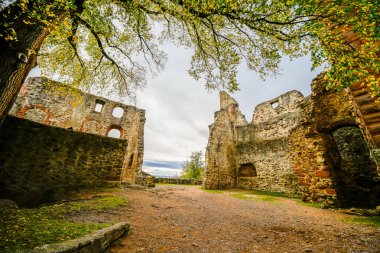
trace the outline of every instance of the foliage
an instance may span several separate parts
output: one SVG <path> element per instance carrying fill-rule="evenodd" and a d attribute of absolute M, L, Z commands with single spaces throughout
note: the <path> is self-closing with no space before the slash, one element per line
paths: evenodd
<path fill-rule="evenodd" d="M 371 88 L 373 97 L 380 99 L 380 84 L 379 80 L 380 68 L 380 6 L 376 0 L 328 1 L 321 0 L 305 1 L 299 1 L 299 6 L 296 11 L 306 16 L 310 16 L 314 14 L 322 14 L 322 19 L 311 22 L 305 23 L 305 28 L 315 35 L 319 39 L 309 46 L 312 56 L 314 67 L 318 66 L 326 62 L 330 63 L 331 67 L 325 77 L 329 83 L 328 88 L 333 88 L 342 89 L 354 83 L 361 83 Z"/>
<path fill-rule="evenodd" d="M 376 0 L 329 1 L 321 0 L 277 0 L 271 1 L 249 0 L 137 0 L 126 1 L 94 0 L 81 1 L 77 0 L 19 0 L 14 3 L 18 8 L 18 15 L 12 15 L 5 7 L 1 13 L 0 37 L 11 43 L 18 39 L 12 26 L 21 18 L 26 25 L 41 24 L 52 31 L 39 52 L 39 64 L 44 74 L 51 77 L 58 74 L 63 81 L 79 85 L 90 85 L 102 91 L 116 91 L 122 95 L 133 97 L 136 89 L 145 85 L 145 76 L 147 72 L 156 73 L 162 69 L 166 61 L 166 55 L 159 49 L 158 44 L 163 41 L 171 41 L 178 45 L 193 49 L 194 53 L 189 73 L 196 79 L 204 78 L 207 89 L 226 89 L 232 92 L 238 90 L 237 67 L 244 60 L 249 68 L 265 76 L 277 73 L 280 60 L 283 53 L 294 58 L 311 52 L 315 67 L 330 62 L 331 68 L 326 77 L 329 81 L 329 87 L 341 89 L 355 82 L 362 82 L 371 88 L 374 96 L 379 95 L 380 87 L 377 77 L 380 71 L 379 50 L 380 26 L 380 8 Z M 347 43 L 347 35 L 351 33 L 358 37 L 359 46 Z M 3 6 L 5 1 L 0 1 Z"/>
<path fill-rule="evenodd" d="M 200 152 L 192 152 L 191 157 L 190 155 L 190 160 L 185 161 L 182 165 L 183 174 L 182 174 L 181 178 L 202 180 L 202 173 L 204 168 L 204 164 L 202 151 L 198 151 Z"/>
<path fill-rule="evenodd" d="M 0 208 L 0 251 L 6 253 L 16 252 L 19 250 L 29 249 L 46 244 L 56 243 L 75 238 L 85 235 L 99 229 L 109 226 L 111 224 L 105 223 L 81 223 L 68 221 L 64 219 L 66 215 L 70 215 L 81 212 L 88 211 L 96 211 L 113 209 L 127 204 L 128 202 L 125 198 L 110 196 L 103 196 L 94 198 L 46 206 L 43 206 L 39 208 L 27 209 Z"/>

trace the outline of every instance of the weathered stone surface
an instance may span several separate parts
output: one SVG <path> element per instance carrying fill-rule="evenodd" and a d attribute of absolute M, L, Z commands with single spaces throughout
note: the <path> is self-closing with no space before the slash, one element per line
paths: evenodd
<path fill-rule="evenodd" d="M 182 185 L 180 184 L 189 185 L 201 185 L 202 183 L 202 181 L 200 180 L 192 179 L 174 178 L 163 178 L 155 177 L 154 180 L 155 183 L 168 184 L 177 184 Z"/>
<path fill-rule="evenodd" d="M 331 205 L 372 207 L 378 205 L 380 200 L 380 188 L 376 171 L 376 148 L 370 152 L 355 117 L 352 102 L 346 90 L 341 91 L 327 90 L 322 74 L 312 81 L 312 95 L 305 98 L 297 91 L 292 91 L 258 105 L 255 109 L 251 123 L 245 122 L 244 117 L 239 111 L 237 103 L 225 93 L 221 93 L 221 110 L 215 113 L 215 121 L 210 127 L 209 141 L 206 151 L 206 168 L 203 186 L 209 189 L 238 188 L 254 189 L 275 191 L 295 194 L 302 193 L 304 201 L 316 201 Z"/>
<path fill-rule="evenodd" d="M 370 157 L 368 148 L 358 127 L 356 119 L 353 115 L 354 111 L 349 99 L 349 95 L 345 90 L 338 92 L 331 90 L 326 90 L 322 74 L 312 81 L 312 94 L 302 105 L 300 124 L 291 133 L 291 151 L 292 166 L 298 177 L 303 193 L 304 201 L 311 201 L 322 202 L 329 205 L 352 206 L 375 206 L 379 199 L 379 185 L 374 179 L 376 175 L 376 167 Z"/>
<path fill-rule="evenodd" d="M 117 240 L 122 236 L 128 233 L 130 226 L 126 222 L 121 222 L 107 228 L 102 229 L 95 232 L 87 236 L 71 240 L 61 243 L 47 245 L 25 252 L 40 253 L 99 253 L 104 252 L 107 247 L 113 242 Z"/>
<path fill-rule="evenodd" d="M 126 150 L 123 167 L 121 175 L 116 175 L 115 180 L 121 180 L 134 183 L 136 175 L 142 175 L 142 164 L 143 160 L 145 111 L 137 108 L 133 106 L 129 106 L 100 97 L 85 93 L 77 89 L 70 88 L 60 83 L 51 81 L 47 79 L 38 77 L 34 78 L 29 78 L 23 86 L 21 91 L 10 112 L 10 114 L 21 118 L 25 118 L 43 124 L 60 127 L 77 131 L 107 136 L 111 130 L 120 131 L 120 139 L 124 139 L 128 140 L 128 146 Z M 122 115 L 114 114 L 115 110 L 122 110 Z"/>
<path fill-rule="evenodd" d="M 231 117 L 228 113 L 228 109 L 222 107 L 220 111 L 216 113 L 215 122 L 210 127 L 210 134 L 206 157 L 207 168 L 205 172 L 204 186 L 211 189 L 220 188 L 232 188 L 237 187 L 251 189 L 270 190 L 291 193 L 298 193 L 298 184 L 297 179 L 291 167 L 289 153 L 289 133 L 298 124 L 299 118 L 299 104 L 303 99 L 302 94 L 297 91 L 292 91 L 272 100 L 259 104 L 255 109 L 252 123 L 247 123 L 241 114 L 236 117 Z M 231 107 L 230 112 L 236 111 L 239 112 L 237 103 L 226 95 L 226 93 L 221 93 L 221 105 Z"/>
<path fill-rule="evenodd" d="M 64 198 L 69 192 L 83 188 L 90 188 L 102 185 L 120 175 L 127 146 L 127 141 L 123 140 L 67 130 L 62 128 L 54 127 L 15 117 L 8 115 L 0 130 L 0 198 L 9 198 L 24 206 L 33 206 L 43 202 L 53 201 Z"/>
<path fill-rule="evenodd" d="M 210 132 L 208 145 L 206 151 L 206 157 L 207 167 L 204 172 L 204 187 L 208 189 L 217 189 L 234 188 L 237 186 L 236 167 L 236 148 L 235 143 L 236 135 L 235 126 L 248 124 L 243 114 L 239 111 L 237 102 L 233 99 L 225 92 L 220 92 L 220 111 L 215 113 L 215 123 L 209 126 Z"/>

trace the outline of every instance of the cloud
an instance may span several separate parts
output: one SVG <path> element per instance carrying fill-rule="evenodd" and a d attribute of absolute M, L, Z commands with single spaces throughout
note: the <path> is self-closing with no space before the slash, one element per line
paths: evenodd
<path fill-rule="evenodd" d="M 219 96 L 218 92 L 211 93 L 206 90 L 201 81 L 197 81 L 188 75 L 192 52 L 169 43 L 163 46 L 169 57 L 165 70 L 155 78 L 148 77 L 148 86 L 137 93 L 137 107 L 141 108 L 146 110 L 145 139 L 144 161 L 146 161 L 144 169 L 158 175 L 173 175 L 173 164 L 166 161 L 185 161 L 190 155 L 192 151 L 205 151 L 208 138 L 208 126 L 214 122 L 214 112 L 219 110 Z M 309 57 L 300 58 L 291 61 L 284 56 L 281 66 L 281 75 L 276 78 L 267 78 L 264 82 L 256 73 L 247 70 L 246 66 L 240 65 L 238 75 L 239 91 L 232 95 L 239 104 L 240 109 L 249 122 L 252 118 L 254 108 L 257 104 L 276 97 L 290 90 L 300 90 L 305 96 L 310 94 L 310 82 L 322 69 L 312 72 Z"/>
<path fill-rule="evenodd" d="M 180 169 L 173 169 L 162 167 L 151 167 L 145 166 L 144 168 L 143 166 L 143 171 L 148 173 L 151 175 L 158 177 L 178 177 L 182 174 L 182 170 Z"/>
<path fill-rule="evenodd" d="M 137 106 L 146 110 L 145 140 L 145 148 L 144 159 L 159 161 L 184 161 L 194 151 L 205 150 L 208 138 L 208 126 L 214 122 L 214 112 L 219 110 L 219 96 L 218 92 L 211 93 L 206 90 L 201 81 L 197 81 L 188 75 L 187 71 L 190 67 L 191 51 L 180 48 L 172 44 L 165 44 L 164 49 L 168 54 L 169 60 L 164 71 L 158 75 L 155 79 L 149 78 L 147 87 L 139 93 Z M 251 120 L 255 105 L 278 96 L 290 90 L 300 90 L 305 96 L 310 94 L 310 82 L 321 70 L 310 72 L 311 65 L 310 60 L 306 57 L 291 61 L 284 57 L 281 67 L 281 75 L 276 78 L 268 78 L 264 82 L 256 73 L 247 70 L 244 65 L 239 67 L 238 79 L 240 90 L 232 95 L 240 105 L 240 109 L 249 121 Z"/>
<path fill-rule="evenodd" d="M 142 166 L 149 167 L 165 168 L 174 169 L 180 169 L 182 166 L 182 162 L 172 161 L 150 161 L 145 160 Z"/>

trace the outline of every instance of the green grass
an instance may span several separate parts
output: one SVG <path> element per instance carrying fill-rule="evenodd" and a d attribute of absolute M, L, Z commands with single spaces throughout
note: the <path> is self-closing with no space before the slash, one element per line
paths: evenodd
<path fill-rule="evenodd" d="M 255 190 L 257 191 L 250 192 L 250 194 L 259 195 L 275 197 L 280 198 L 286 198 L 297 199 L 301 198 L 300 196 L 296 195 L 292 195 L 279 192 L 262 191 Z"/>
<path fill-rule="evenodd" d="M 94 198 L 75 201 L 29 209 L 0 208 L 0 252 L 11 253 L 21 250 L 29 249 L 46 244 L 56 243 L 75 238 L 88 234 L 94 231 L 112 225 L 108 223 L 83 223 L 73 222 L 65 220 L 65 215 L 83 212 L 96 211 L 113 209 L 128 204 L 128 202 L 125 198 L 112 196 L 99 196 Z"/>
<path fill-rule="evenodd" d="M 320 203 L 302 202 L 304 201 L 301 200 L 297 200 L 297 204 L 305 206 L 308 206 L 318 208 L 322 208 L 323 205 Z"/>
<path fill-rule="evenodd" d="M 356 223 L 360 224 L 367 225 L 375 227 L 380 228 L 380 216 L 365 216 L 361 217 L 358 217 L 346 219 L 345 221 Z"/>
<path fill-rule="evenodd" d="M 264 195 L 258 195 L 251 193 L 234 193 L 230 195 L 236 198 L 248 200 L 259 201 L 270 202 L 272 203 L 277 201 L 279 199 L 276 197 Z"/>
<path fill-rule="evenodd" d="M 208 193 L 217 194 L 222 194 L 225 192 L 222 190 L 217 190 L 205 189 L 201 188 L 201 190 Z"/>

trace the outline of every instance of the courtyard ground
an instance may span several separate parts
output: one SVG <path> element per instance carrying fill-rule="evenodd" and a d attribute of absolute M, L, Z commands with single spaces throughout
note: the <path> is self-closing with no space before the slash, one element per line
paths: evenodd
<path fill-rule="evenodd" d="M 113 193 L 128 198 L 129 205 L 116 211 L 88 215 L 82 214 L 70 218 L 79 221 L 93 221 L 106 222 L 126 221 L 130 223 L 132 227 L 130 234 L 122 239 L 107 251 L 110 253 L 135 252 L 208 252 L 214 253 L 235 252 L 338 252 L 380 252 L 380 228 L 349 222 L 355 217 L 340 210 L 331 210 L 302 205 L 296 199 L 280 198 L 268 196 L 252 195 L 248 192 L 220 191 L 202 191 L 199 186 L 159 186 L 151 189 L 127 189 Z"/>

